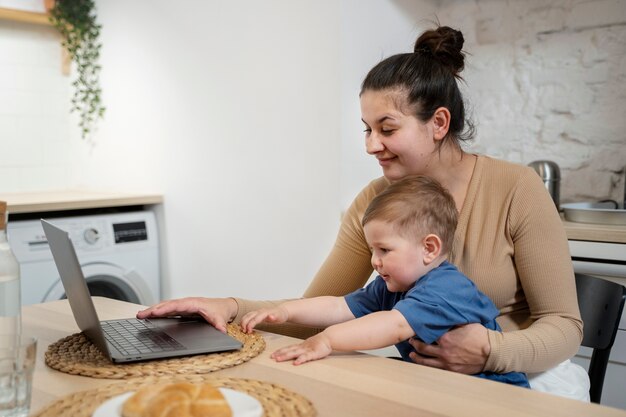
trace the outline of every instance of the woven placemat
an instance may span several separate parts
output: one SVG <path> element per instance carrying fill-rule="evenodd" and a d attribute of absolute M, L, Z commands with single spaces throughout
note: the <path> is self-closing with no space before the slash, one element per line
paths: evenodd
<path fill-rule="evenodd" d="M 215 386 L 233 389 L 247 394 L 257 399 L 263 407 L 264 417 L 311 417 L 316 415 L 316 411 L 311 402 L 303 396 L 278 385 L 258 380 L 233 378 L 218 378 L 210 376 L 194 375 L 185 375 L 168 378 L 161 378 L 151 377 L 133 379 L 99 388 L 67 395 L 37 413 L 32 417 L 91 417 L 94 411 L 104 402 L 117 395 L 136 390 L 144 386 L 162 382 L 175 382 L 184 381 L 196 383 L 207 382 L 211 383 Z"/>
<path fill-rule="evenodd" d="M 92 377 L 97 378 L 124 379 L 142 376 L 159 376 L 189 374 L 204 374 L 241 364 L 259 355 L 265 348 L 265 340 L 257 333 L 247 334 L 242 332 L 239 325 L 229 324 L 227 329 L 229 334 L 243 343 L 243 347 L 236 351 L 189 356 L 124 364 L 113 364 L 81 333 L 77 333 L 64 338 L 50 345 L 45 354 L 45 362 L 49 367 L 65 373 Z"/>

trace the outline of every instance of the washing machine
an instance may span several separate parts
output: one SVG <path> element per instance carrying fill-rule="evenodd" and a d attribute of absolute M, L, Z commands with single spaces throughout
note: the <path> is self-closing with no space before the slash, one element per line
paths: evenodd
<path fill-rule="evenodd" d="M 101 296 L 146 305 L 150 305 L 159 301 L 161 292 L 159 250 L 156 221 L 153 211 L 136 211 L 131 212 L 59 217 L 43 217 L 70 234 L 90 292 L 92 296 Z M 38 219 L 8 221 L 7 232 L 9 243 L 20 265 L 21 277 L 21 296 L 22 306 L 65 298 L 65 292 L 40 222 Z"/>

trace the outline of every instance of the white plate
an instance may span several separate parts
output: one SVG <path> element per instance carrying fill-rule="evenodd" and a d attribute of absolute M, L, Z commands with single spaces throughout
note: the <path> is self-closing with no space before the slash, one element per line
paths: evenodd
<path fill-rule="evenodd" d="M 227 388 L 218 388 L 232 409 L 233 417 L 261 417 L 263 413 L 263 409 L 258 400 L 247 394 Z M 91 417 L 121 417 L 122 404 L 135 392 L 128 392 L 111 398 L 99 406 Z"/>

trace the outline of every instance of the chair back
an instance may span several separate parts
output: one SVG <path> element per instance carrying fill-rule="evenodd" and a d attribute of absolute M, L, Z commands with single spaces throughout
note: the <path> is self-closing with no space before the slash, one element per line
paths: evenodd
<path fill-rule="evenodd" d="M 590 397 L 592 402 L 600 403 L 602 389 L 610 354 L 617 332 L 626 298 L 626 288 L 619 284 L 599 278 L 577 272 L 575 275 L 579 307 L 584 326 L 582 346 L 588 347 L 593 349 L 591 360 L 588 372 L 590 379 Z"/>

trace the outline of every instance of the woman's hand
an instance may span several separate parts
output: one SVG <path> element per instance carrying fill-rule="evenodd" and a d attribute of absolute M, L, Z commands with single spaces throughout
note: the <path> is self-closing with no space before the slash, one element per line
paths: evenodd
<path fill-rule="evenodd" d="M 226 334 L 226 324 L 237 315 L 238 307 L 237 302 L 232 298 L 212 298 L 190 297 L 180 299 L 170 300 L 159 303 L 137 313 L 137 319 L 164 317 L 180 315 L 199 315 L 216 328 Z"/>
<path fill-rule="evenodd" d="M 409 342 L 417 352 L 410 353 L 410 357 L 415 363 L 465 374 L 474 374 L 482 372 L 490 352 L 490 346 L 488 336 L 488 330 L 480 324 L 474 323 L 457 327 L 449 331 L 440 338 L 436 345 L 428 345 L 416 339 L 410 339 Z"/>
<path fill-rule="evenodd" d="M 283 307 L 279 306 L 274 308 L 268 308 L 252 311 L 243 316 L 241 320 L 241 328 L 246 333 L 251 333 L 258 323 L 264 322 L 276 324 L 280 324 L 286 322 L 288 319 L 288 311 Z"/>
<path fill-rule="evenodd" d="M 322 332 L 307 339 L 303 342 L 295 345 L 291 345 L 280 349 L 271 354 L 271 358 L 275 359 L 278 362 L 294 359 L 293 365 L 299 365 L 311 361 L 324 358 L 332 353 L 332 349 L 330 341 L 326 335 Z"/>

